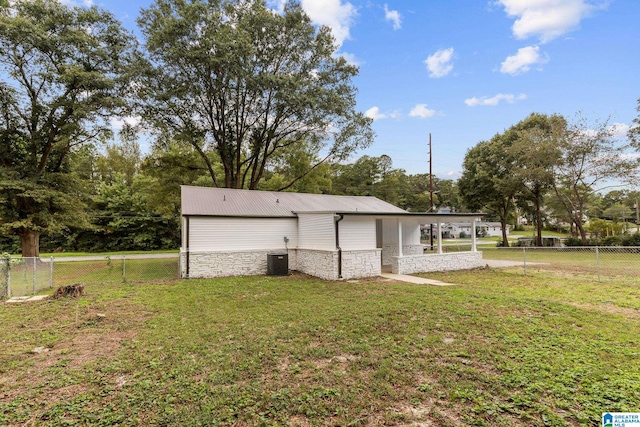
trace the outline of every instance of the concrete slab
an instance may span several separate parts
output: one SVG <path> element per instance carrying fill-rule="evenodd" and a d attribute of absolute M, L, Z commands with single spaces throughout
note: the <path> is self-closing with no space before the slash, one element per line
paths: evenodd
<path fill-rule="evenodd" d="M 24 302 L 41 301 L 46 299 L 49 298 L 49 295 L 37 295 L 35 296 L 29 296 L 13 297 L 7 300 L 6 303 L 19 303 Z"/>
<path fill-rule="evenodd" d="M 456 286 L 454 284 L 443 282 L 436 280 L 419 277 L 415 276 L 399 274 L 387 273 L 382 273 L 381 276 L 385 278 L 404 282 L 416 284 L 426 284 L 436 286 Z"/>

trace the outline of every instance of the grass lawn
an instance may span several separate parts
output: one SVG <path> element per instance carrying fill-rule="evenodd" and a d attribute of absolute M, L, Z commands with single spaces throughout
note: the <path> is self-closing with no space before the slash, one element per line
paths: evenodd
<path fill-rule="evenodd" d="M 157 284 L 119 284 L 87 285 L 87 297 L 0 306 L 0 425 L 164 425 L 168 426 L 225 425 L 303 426 L 316 425 L 509 426 L 599 426 L 602 411 L 639 411 L 640 395 L 640 286 L 635 278 L 620 278 L 599 284 L 590 278 L 542 272 L 524 276 L 519 271 L 484 269 L 468 272 L 431 274 L 427 277 L 459 284 L 452 287 L 417 286 L 378 279 L 343 282 L 323 281 L 305 276 L 233 278 L 210 280 L 171 281 Z"/>

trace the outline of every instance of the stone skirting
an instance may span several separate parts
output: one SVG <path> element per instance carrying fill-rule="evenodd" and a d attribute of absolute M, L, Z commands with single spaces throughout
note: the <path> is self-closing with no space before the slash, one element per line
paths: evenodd
<path fill-rule="evenodd" d="M 190 252 L 189 257 L 189 278 L 207 278 L 231 276 L 258 275 L 267 274 L 267 254 L 272 253 L 282 253 L 282 250 L 261 251 L 213 252 Z M 339 259 L 338 250 L 332 251 L 301 249 L 289 249 L 288 254 L 289 270 L 294 270 L 327 280 L 339 280 L 338 267 Z M 381 275 L 381 266 L 380 262 L 381 250 L 372 250 L 342 251 L 342 279 L 348 279 L 377 276 Z M 180 258 L 181 277 L 187 278 L 186 263 L 186 252 L 181 252 Z"/>
<path fill-rule="evenodd" d="M 342 278 L 347 279 L 380 276 L 381 272 L 381 252 L 380 248 L 375 250 L 361 250 L 343 251 L 342 256 Z"/>
<path fill-rule="evenodd" d="M 437 254 L 419 255 L 412 255 L 392 258 L 392 272 L 396 274 L 409 274 L 423 272 L 460 270 L 482 267 L 482 252 L 460 252 L 456 253 Z"/>
<path fill-rule="evenodd" d="M 291 250 L 285 251 L 281 249 L 276 249 L 272 250 L 237 251 L 227 252 L 189 252 L 189 278 L 203 278 L 252 275 L 260 275 L 267 274 L 267 255 L 271 253 L 288 253 L 288 264 L 289 270 L 297 270 L 297 264 L 296 250 Z M 187 278 L 186 261 L 187 257 L 185 252 L 181 252 L 180 257 L 181 277 Z"/>
<path fill-rule="evenodd" d="M 391 265 L 393 257 L 398 257 L 398 243 L 394 244 L 396 245 L 390 244 L 383 245 L 382 252 L 382 265 Z M 403 256 L 410 255 L 422 255 L 424 252 L 424 245 L 404 245 L 402 251 L 403 249 Z"/>
<path fill-rule="evenodd" d="M 297 249 L 297 270 L 303 273 L 307 274 L 327 280 L 338 280 L 338 251 L 329 251 L 305 249 Z"/>

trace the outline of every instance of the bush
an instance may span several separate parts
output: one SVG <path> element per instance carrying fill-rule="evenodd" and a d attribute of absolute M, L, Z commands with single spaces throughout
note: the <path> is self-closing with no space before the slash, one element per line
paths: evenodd
<path fill-rule="evenodd" d="M 622 240 L 622 245 L 625 246 L 640 246 L 640 233 L 635 233 L 631 235 L 624 236 Z"/>
<path fill-rule="evenodd" d="M 581 238 L 573 236 L 569 236 L 571 237 L 567 237 L 564 241 L 564 245 L 569 247 L 576 246 L 583 246 L 583 242 L 582 242 Z"/>
<path fill-rule="evenodd" d="M 619 235 L 617 236 L 609 236 L 604 238 L 600 241 L 599 245 L 604 246 L 621 246 L 622 244 L 623 237 Z"/>
<path fill-rule="evenodd" d="M 462 238 L 466 238 L 467 236 L 466 232 L 462 231 L 459 233 L 459 237 Z"/>

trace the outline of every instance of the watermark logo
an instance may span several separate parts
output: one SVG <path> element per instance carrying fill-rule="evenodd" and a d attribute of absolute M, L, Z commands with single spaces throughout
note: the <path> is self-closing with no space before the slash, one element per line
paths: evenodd
<path fill-rule="evenodd" d="M 606 412 L 602 414 L 602 427 L 640 427 L 640 413 L 624 412 L 619 413 L 617 412 L 610 413 Z"/>

